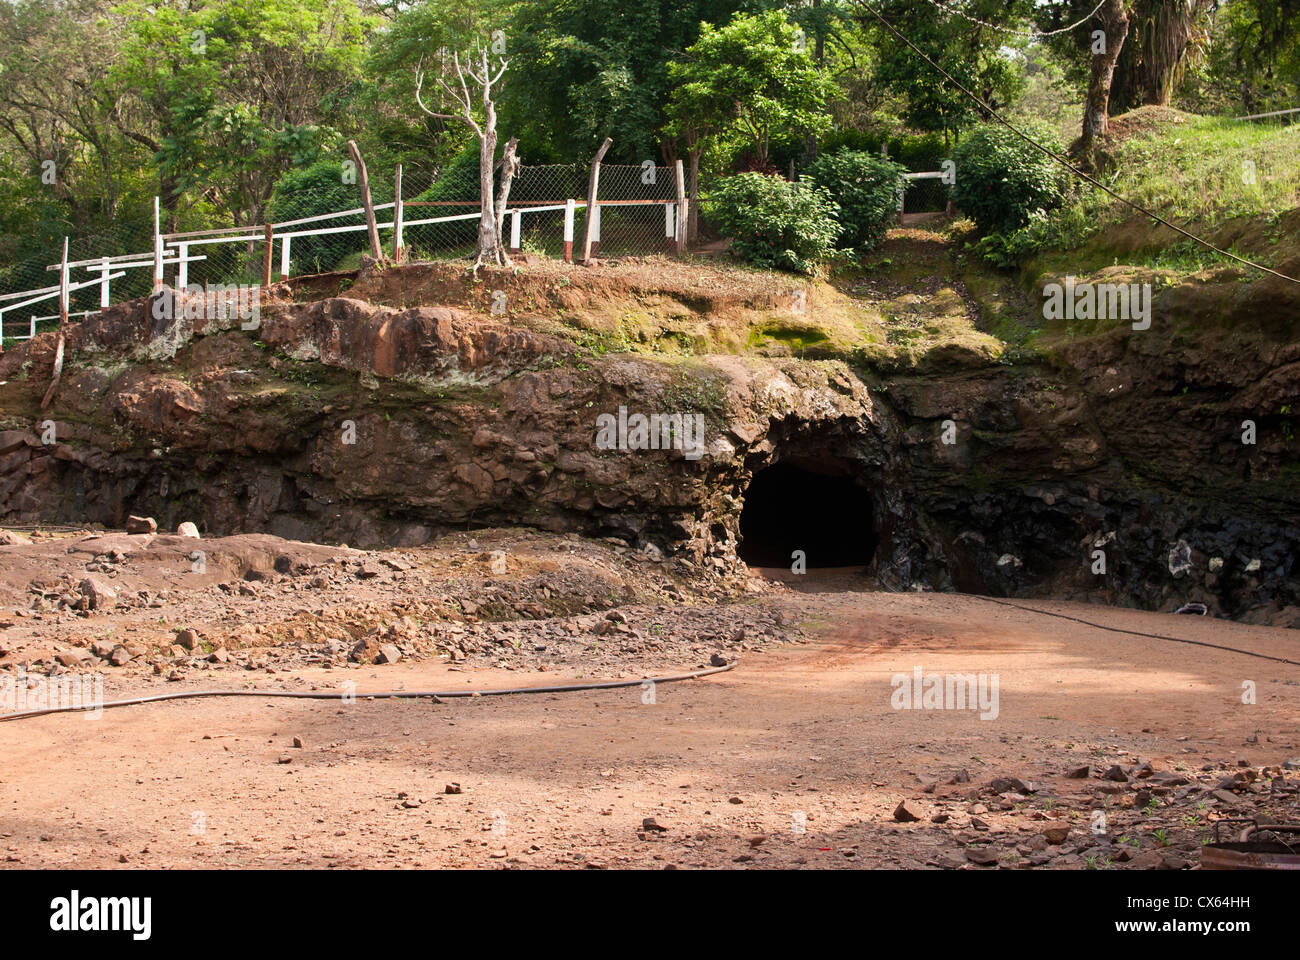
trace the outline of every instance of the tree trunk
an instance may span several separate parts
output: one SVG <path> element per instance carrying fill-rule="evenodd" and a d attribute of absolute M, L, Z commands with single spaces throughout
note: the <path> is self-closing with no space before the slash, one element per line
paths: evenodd
<path fill-rule="evenodd" d="M 481 211 L 478 235 L 478 251 L 475 268 L 488 261 L 499 263 L 497 232 L 494 202 L 494 167 L 497 136 L 495 129 L 495 113 L 491 112 L 480 141 L 480 187 Z"/>
<path fill-rule="evenodd" d="M 1115 67 L 1129 30 L 1130 19 L 1125 0 L 1107 0 L 1098 15 L 1105 33 L 1105 51 L 1093 55 L 1090 80 L 1086 97 L 1081 136 L 1070 151 L 1087 167 L 1094 166 L 1094 152 L 1097 140 L 1107 133 L 1110 93 Z"/>
<path fill-rule="evenodd" d="M 689 150 L 690 201 L 688 207 L 688 241 L 693 242 L 698 239 L 699 180 L 699 167 L 703 146 L 698 145 Z"/>
<path fill-rule="evenodd" d="M 496 233 L 499 262 L 507 266 L 513 265 L 503 241 L 504 231 L 504 220 L 513 179 L 519 168 L 520 162 L 516 154 L 518 138 L 513 136 L 505 146 L 501 163 L 501 178 L 496 203 Z"/>

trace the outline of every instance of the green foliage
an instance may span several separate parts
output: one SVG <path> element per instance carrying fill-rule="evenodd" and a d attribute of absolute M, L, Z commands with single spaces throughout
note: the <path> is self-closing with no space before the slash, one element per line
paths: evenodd
<path fill-rule="evenodd" d="M 1018 93 L 1023 82 L 1015 59 L 1006 55 L 1006 44 L 1016 42 L 1014 37 L 999 31 L 978 28 L 959 16 L 940 14 L 931 4 L 914 0 L 885 0 L 876 4 L 883 16 L 922 50 L 933 61 L 940 64 L 967 89 L 974 91 L 994 109 L 1006 106 Z M 940 132 L 949 137 L 979 119 L 978 107 L 968 97 L 866 12 L 858 14 L 863 23 L 871 26 L 879 56 L 875 81 L 903 100 L 902 118 L 919 130 Z M 1031 0 L 968 0 L 960 5 L 967 13 L 982 20 L 1012 26 L 1028 17 L 1037 7 Z"/>
<path fill-rule="evenodd" d="M 1300 206 L 1300 184 L 1293 175 L 1295 155 L 1300 148 L 1300 125 L 1276 126 L 1211 118 L 1185 117 L 1179 123 L 1156 122 L 1115 145 L 1117 168 L 1110 185 L 1119 193 L 1203 234 L 1231 221 L 1266 223 L 1262 239 L 1276 249 L 1286 249 L 1295 243 L 1285 212 Z M 1031 254 L 1066 251 L 1074 266 L 1058 262 L 1053 269 L 1098 269 L 1112 263 L 1121 252 L 1125 263 L 1164 267 L 1190 273 L 1229 261 L 1190 241 L 1174 244 L 1163 241 L 1148 248 L 1115 250 L 1100 246 L 1090 252 L 1087 264 L 1080 264 L 1077 251 L 1098 232 L 1130 220 L 1133 212 L 1096 190 L 1084 188 L 1063 205 L 1042 215 L 1031 214 L 1022 227 L 988 234 L 974 245 L 974 251 L 999 267 L 1012 267 Z M 1248 162 L 1255 175 L 1254 182 L 1242 176 Z M 957 181 L 960 186 L 963 172 L 959 165 Z M 1251 259 L 1262 256 L 1257 248 Z"/>
<path fill-rule="evenodd" d="M 835 217 L 841 228 L 840 241 L 842 246 L 868 251 L 883 241 L 889 226 L 896 218 L 898 189 L 904 184 L 905 167 L 866 152 L 844 151 L 838 153 L 822 155 L 808 167 L 805 173 L 807 179 L 826 190 L 838 208 Z"/>
<path fill-rule="evenodd" d="M 333 160 L 322 160 L 304 169 L 290 171 L 277 183 L 268 208 L 268 219 L 275 222 L 283 222 L 350 209 L 361 204 L 358 186 L 344 182 L 343 163 Z M 336 238 L 328 235 L 321 237 L 300 237 L 293 240 L 292 253 L 297 266 L 296 272 L 319 273 L 334 269 L 338 260 Z M 344 225 L 339 221 L 324 226 Z"/>
<path fill-rule="evenodd" d="M 820 143 L 820 153 L 834 153 L 846 150 L 868 153 L 879 156 L 882 143 L 886 145 L 889 159 L 901 164 L 906 170 L 913 172 L 937 170 L 944 159 L 948 159 L 950 151 L 939 133 L 893 133 L 885 135 L 879 133 L 844 127 L 827 135 Z"/>
<path fill-rule="evenodd" d="M 308 167 L 342 139 L 332 125 L 346 116 L 363 66 L 368 32 L 377 22 L 363 14 L 354 0 L 222 0 L 198 6 L 152 8 L 142 0 L 126 0 L 119 9 L 127 21 L 119 55 L 106 80 L 146 106 L 156 129 L 150 131 L 164 194 L 171 203 L 180 195 L 220 194 L 240 222 L 259 222 L 277 181 L 287 170 Z"/>
<path fill-rule="evenodd" d="M 423 65 L 432 76 L 437 74 L 438 51 L 459 52 L 464 63 L 465 53 L 490 38 L 493 29 L 508 30 L 510 0 L 423 0 L 417 3 L 388 3 L 393 12 L 391 23 L 384 30 L 373 35 L 365 67 L 366 82 L 356 98 L 366 111 L 366 122 L 358 140 L 372 169 L 388 168 L 399 162 L 414 165 L 447 162 L 475 137 L 464 124 L 431 118 L 414 108 L 416 68 Z M 436 112 L 455 112 L 431 76 L 421 95 Z M 500 89 L 507 90 L 524 69 L 517 61 L 515 43 L 506 43 L 511 63 Z"/>
<path fill-rule="evenodd" d="M 614 139 L 607 162 L 637 163 L 660 154 L 665 106 L 673 86 L 668 69 L 699 36 L 700 22 L 723 23 L 743 5 L 743 0 L 645 0 L 630 8 L 625 0 L 533 0 L 513 5 L 507 33 L 511 65 L 502 93 L 502 126 L 520 137 L 520 153 L 531 162 L 564 162 L 592 154 L 606 135 Z"/>
<path fill-rule="evenodd" d="M 419 201 L 470 201 L 467 206 L 414 207 L 406 214 L 410 220 L 449 216 L 476 212 L 479 189 L 479 156 L 477 144 L 468 145 L 440 170 L 438 178 L 429 188 L 412 199 Z M 433 250 L 448 245 L 471 244 L 476 242 L 479 220 L 467 219 L 412 227 L 405 230 L 405 241 L 419 250 Z"/>
<path fill-rule="evenodd" d="M 743 173 L 728 178 L 710 194 L 705 209 L 724 235 L 732 239 L 731 253 L 758 266 L 779 268 L 807 274 L 813 274 L 820 263 L 833 253 L 835 241 L 840 229 L 835 219 L 836 207 L 825 189 L 802 183 L 791 183 L 779 177 L 753 173 Z"/>
<path fill-rule="evenodd" d="M 978 239 L 972 246 L 973 252 L 991 265 L 1004 269 L 1013 269 L 1029 256 L 1063 241 L 1074 241 L 1073 237 L 1065 238 L 1056 227 L 1056 222 L 1050 219 L 1045 211 L 1037 210 L 1031 213 L 1025 226 L 1005 232 L 994 231 Z"/>
<path fill-rule="evenodd" d="M 982 124 L 969 133 L 953 151 L 957 178 L 952 191 L 954 204 L 972 218 L 983 231 L 1009 231 L 1024 226 L 1035 212 L 1055 209 L 1065 200 L 1065 182 L 1061 167 L 1002 125 Z M 1051 150 L 1059 153 L 1060 147 L 1049 130 L 1032 124 L 1026 133 Z"/>
<path fill-rule="evenodd" d="M 670 129 L 686 135 L 691 128 L 730 137 L 748 146 L 754 168 L 765 169 L 773 138 L 785 134 L 815 135 L 830 130 L 831 120 L 824 110 L 826 101 L 836 92 L 834 83 L 819 72 L 807 53 L 805 36 L 779 10 L 753 15 L 737 15 L 723 28 L 701 23 L 699 39 L 687 51 L 684 61 L 672 64 L 668 73 L 674 85 L 669 109 Z"/>

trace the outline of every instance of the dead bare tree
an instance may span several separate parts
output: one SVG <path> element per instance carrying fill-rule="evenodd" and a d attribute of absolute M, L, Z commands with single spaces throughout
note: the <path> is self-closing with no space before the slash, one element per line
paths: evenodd
<path fill-rule="evenodd" d="M 520 162 L 516 154 L 518 139 L 512 137 L 505 146 L 501 160 L 496 165 L 502 171 L 496 203 L 496 233 L 499 247 L 503 245 L 501 239 L 504 235 L 504 221 L 509 196 L 514 178 L 520 166 Z M 510 264 L 508 252 L 504 252 L 505 262 Z"/>
<path fill-rule="evenodd" d="M 497 116 L 491 89 L 507 69 L 508 60 L 501 58 L 495 77 L 489 64 L 488 51 L 486 47 L 481 50 L 478 65 L 461 64 L 458 53 L 452 56 L 458 87 L 453 87 L 441 77 L 437 78 L 438 84 L 457 106 L 459 112 L 455 114 L 441 113 L 430 109 L 421 98 L 425 74 L 422 60 L 416 71 L 416 100 L 422 111 L 432 117 L 448 120 L 458 120 L 468 125 L 478 137 L 480 149 L 480 214 L 477 255 L 473 268 L 474 273 L 487 261 L 504 266 L 513 265 L 501 240 L 501 228 L 511 181 L 518 166 L 513 152 L 517 141 L 512 139 L 501 162 L 503 169 L 500 200 L 501 212 L 498 217 L 493 191 L 498 136 L 496 128 Z M 482 121 L 476 118 L 474 101 L 467 79 L 481 89 Z"/>

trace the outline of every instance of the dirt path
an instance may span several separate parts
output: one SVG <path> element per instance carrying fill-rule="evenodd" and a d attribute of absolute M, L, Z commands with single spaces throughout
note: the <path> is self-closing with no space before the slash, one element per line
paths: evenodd
<path fill-rule="evenodd" d="M 690 867 L 885 866 L 1180 866 L 1193 863 L 1211 819 L 1247 809 L 1298 820 L 1294 773 L 1272 769 L 1300 753 L 1300 668 L 1102 631 L 961 596 L 833 592 L 790 596 L 816 642 L 745 653 L 737 670 L 711 679 L 657 687 L 651 704 L 642 689 L 429 703 L 200 700 L 0 724 L 0 861 L 16 866 L 608 866 Z M 1035 604 L 1093 620 L 1296 657 L 1296 634 L 1285 630 L 1065 604 Z M 996 720 L 969 710 L 898 710 L 891 708 L 891 676 L 925 672 L 996 675 L 1000 684 Z M 353 671 L 358 689 L 487 687 L 556 682 L 558 676 L 423 662 Z M 108 698 L 157 689 L 125 676 L 104 691 Z M 338 671 L 303 669 L 294 674 L 308 684 L 336 687 Z M 1060 821 L 1072 827 L 1061 845 L 1043 839 L 1044 825 Z M 893 810 L 907 799 L 921 820 L 896 823 Z M 1099 778 L 1112 764 L 1139 775 L 1128 782 Z M 1257 704 L 1242 704 L 1242 682 L 1256 683 Z M 1091 765 L 1089 779 L 1065 779 L 1068 768 Z M 1093 834 L 1094 810 L 1105 811 L 1105 832 Z M 995 776 L 1026 782 L 986 788 Z M 1209 792 L 1236 774 L 1231 791 Z M 234 682 L 214 675 L 203 686 Z"/>

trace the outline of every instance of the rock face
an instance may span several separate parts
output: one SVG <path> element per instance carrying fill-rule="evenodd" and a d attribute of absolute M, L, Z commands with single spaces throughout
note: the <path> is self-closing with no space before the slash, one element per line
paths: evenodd
<path fill-rule="evenodd" d="M 1300 345 L 1240 339 L 1227 346 L 1209 335 L 1167 357 L 1155 340 L 1121 331 L 1080 340 L 1049 363 L 929 365 L 887 374 L 839 361 L 713 354 L 685 359 L 630 352 L 591 354 L 558 329 L 497 323 L 490 314 L 439 306 L 387 307 L 338 297 L 266 306 L 257 331 L 242 331 L 238 320 L 158 322 L 144 300 L 116 306 L 70 330 L 68 363 L 54 407 L 43 415 L 36 407 L 48 381 L 54 338 L 41 335 L 0 357 L 0 522 L 98 522 L 120 526 L 134 515 L 155 517 L 166 528 L 192 517 L 213 534 L 264 532 L 295 539 L 409 546 L 455 526 L 520 524 L 624 539 L 638 546 L 724 565 L 735 562 L 746 485 L 757 472 L 779 461 L 854 477 L 878 536 L 870 572 L 887 588 L 957 589 L 1003 595 L 1053 595 L 1161 608 L 1201 601 L 1211 613 L 1272 622 L 1300 603 L 1294 544 L 1300 539 L 1296 441 L 1276 424 L 1243 452 L 1239 424 L 1300 406 Z M 705 455 L 693 459 L 678 449 L 606 449 L 597 443 L 597 416 L 631 413 L 703 416 Z M 53 420 L 55 443 L 43 443 L 36 423 Z M 1104 553 L 1105 573 L 1094 573 L 1096 550 Z"/>

